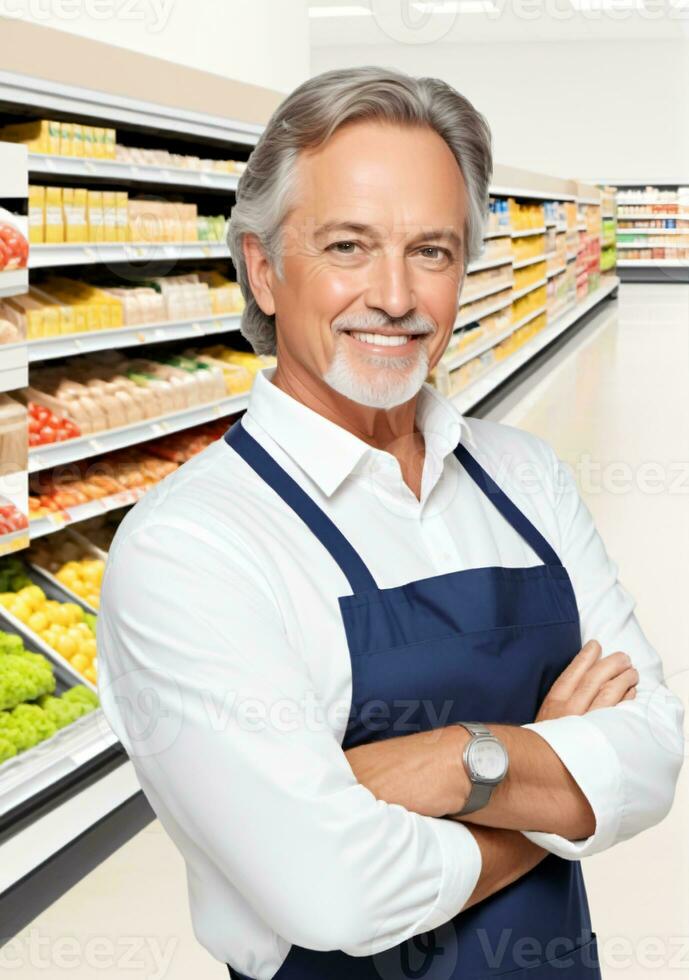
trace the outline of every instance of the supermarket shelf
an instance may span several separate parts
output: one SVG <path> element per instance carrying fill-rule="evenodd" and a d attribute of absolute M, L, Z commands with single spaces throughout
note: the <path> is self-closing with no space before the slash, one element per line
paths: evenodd
<path fill-rule="evenodd" d="M 21 550 L 29 545 L 29 539 L 30 529 L 28 527 L 0 535 L 0 556 L 11 554 L 13 551 Z"/>
<path fill-rule="evenodd" d="M 51 467 L 64 464 L 140 443 L 169 433 L 178 431 L 244 410 L 248 402 L 248 392 L 239 395 L 229 396 L 219 401 L 197 406 L 175 413 L 117 428 L 58 442 L 35 447 L 29 450 L 29 472 L 33 473 Z"/>
<path fill-rule="evenodd" d="M 0 172 L 2 176 L 2 198 L 24 198 L 28 197 L 27 148 L 22 144 L 1 141 L 0 146 Z"/>
<path fill-rule="evenodd" d="M 506 228 L 485 232 L 483 236 L 484 240 L 501 237 L 510 237 L 512 232 L 511 228 Z"/>
<path fill-rule="evenodd" d="M 25 268 L 6 271 L 0 273 L 0 298 L 22 294 L 28 290 L 28 270 Z"/>
<path fill-rule="evenodd" d="M 567 264 L 560 266 L 555 269 L 548 271 L 547 275 L 547 279 L 553 278 L 555 276 L 567 270 Z"/>
<path fill-rule="evenodd" d="M 547 277 L 536 282 L 535 282 L 512 294 L 512 302 L 526 295 L 534 290 L 547 284 Z"/>
<path fill-rule="evenodd" d="M 229 250 L 225 242 L 132 243 L 106 242 L 95 243 L 73 243 L 33 244 L 30 249 L 29 268 L 40 268 L 60 266 L 105 263 L 193 259 L 229 257 Z"/>
<path fill-rule="evenodd" d="M 27 343 L 18 343 L 16 344 L 0 346 L 0 392 L 9 392 L 28 386 Z"/>
<path fill-rule="evenodd" d="M 195 112 L 144 100 L 130 98 L 95 89 L 59 83 L 51 79 L 36 77 L 16 72 L 0 71 L 0 102 L 24 106 L 33 109 L 39 105 L 47 116 L 59 118 L 61 113 L 105 121 L 112 125 L 117 123 L 149 129 L 251 146 L 255 145 L 264 126 L 199 112 Z"/>
<path fill-rule="evenodd" d="M 38 538 L 58 531 L 65 527 L 137 502 L 147 491 L 148 487 L 129 490 L 125 490 L 53 513 L 47 516 L 30 520 L 29 527 L 29 534 L 32 541 Z"/>
<path fill-rule="evenodd" d="M 467 268 L 467 274 L 497 267 L 508 264 L 512 265 L 512 256 L 501 257 L 495 259 L 479 260 L 470 264 Z"/>
<path fill-rule="evenodd" d="M 568 230 L 568 226 L 565 224 L 557 224 L 556 227 L 556 232 L 559 233 L 566 233 Z"/>
<path fill-rule="evenodd" d="M 623 242 L 617 241 L 617 249 L 650 248 L 661 248 L 672 249 L 689 248 L 689 244 L 678 244 L 646 242 Z"/>
<path fill-rule="evenodd" d="M 71 176 L 92 180 L 102 180 L 132 183 L 142 182 L 174 186 L 196 188 L 205 192 L 209 191 L 236 192 L 239 175 L 212 171 L 203 171 L 154 165 L 125 163 L 115 160 L 110 160 L 30 153 L 28 157 L 28 165 L 29 173 L 35 176 Z"/>
<path fill-rule="evenodd" d="M 464 315 L 462 318 L 457 320 L 453 328 L 453 332 L 472 323 L 478 322 L 486 317 L 511 305 L 512 301 L 512 295 L 510 297 L 488 307 L 477 315 L 469 314 Z"/>
<path fill-rule="evenodd" d="M 543 305 L 532 311 L 526 314 L 521 318 L 513 323 L 512 326 L 511 332 L 513 332 L 525 325 L 538 316 L 547 311 L 547 304 L 543 304 Z"/>
<path fill-rule="evenodd" d="M 664 235 L 681 234 L 689 235 L 689 226 L 686 228 L 647 228 L 643 227 L 627 228 L 622 228 L 617 225 L 617 236 L 628 234 L 636 235 L 641 234 L 656 235 L 660 234 Z"/>
<path fill-rule="evenodd" d="M 614 291 L 618 286 L 620 281 L 617 276 L 608 276 L 609 280 L 567 312 L 563 313 L 553 324 L 547 325 L 517 351 L 455 396 L 452 400 L 461 413 L 466 413 L 543 348 L 572 325 L 599 302 Z M 520 325 L 515 324 L 513 329 Z"/>
<path fill-rule="evenodd" d="M 462 294 L 461 298 L 463 306 L 475 302 L 499 292 L 512 287 L 513 283 L 511 279 L 510 281 L 501 283 L 494 284 L 489 288 L 484 291 L 468 297 Z"/>
<path fill-rule="evenodd" d="M 535 235 L 544 234 L 546 230 L 546 226 L 542 226 L 544 227 L 514 231 L 511 234 L 511 238 L 518 238 L 531 236 Z"/>
<path fill-rule="evenodd" d="M 623 220 L 628 221 L 643 221 L 659 219 L 670 219 L 689 220 L 689 211 L 679 212 L 666 212 L 650 213 L 643 215 L 628 215 L 620 214 L 618 210 L 617 221 Z"/>
<path fill-rule="evenodd" d="M 459 368 L 460 366 L 478 356 L 508 337 L 514 331 L 515 327 L 510 324 L 510 326 L 462 350 L 445 361 L 445 365 L 449 371 L 453 371 Z"/>
<path fill-rule="evenodd" d="M 546 261 L 546 255 L 544 254 L 539 255 L 539 256 L 526 259 L 514 264 L 513 268 L 516 270 L 519 269 L 524 268 L 537 263 Z"/>
<path fill-rule="evenodd" d="M 30 340 L 27 344 L 29 362 L 34 363 L 53 358 L 62 357 L 108 349 L 114 349 L 173 340 L 218 334 L 239 329 L 242 314 L 220 314 L 211 316 L 202 316 L 191 319 L 130 326 Z"/>
<path fill-rule="evenodd" d="M 599 198 L 585 197 L 577 197 L 577 203 L 582 204 L 600 206 L 602 201 Z"/>
<path fill-rule="evenodd" d="M 567 201 L 576 201 L 577 199 L 574 195 L 560 192 L 561 191 L 542 191 L 510 186 L 491 186 L 490 191 L 491 195 L 497 197 L 515 197 L 523 199 L 530 199 L 562 202 Z"/>
<path fill-rule="evenodd" d="M 680 260 L 672 259 L 650 259 L 628 260 L 618 260 L 617 266 L 624 267 L 642 267 L 653 266 L 664 267 L 689 268 L 689 259 Z"/>

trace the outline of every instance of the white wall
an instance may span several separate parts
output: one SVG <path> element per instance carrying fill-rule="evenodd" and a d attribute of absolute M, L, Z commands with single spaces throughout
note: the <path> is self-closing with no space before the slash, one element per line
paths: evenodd
<path fill-rule="evenodd" d="M 312 48 L 311 75 L 330 68 L 368 64 L 391 65 L 413 74 L 441 77 L 456 87 L 486 116 L 494 134 L 494 158 L 498 162 L 564 177 L 684 181 L 689 183 L 689 114 L 685 97 L 689 89 L 689 40 L 597 41 L 475 44 L 395 44 Z"/>
<path fill-rule="evenodd" d="M 309 76 L 309 40 L 307 0 L 291 0 L 279 4 L 272 0 L 131 0 L 126 4 L 116 0 L 14 0 L 3 5 L 3 14 L 147 54 L 249 83 L 287 92 Z"/>

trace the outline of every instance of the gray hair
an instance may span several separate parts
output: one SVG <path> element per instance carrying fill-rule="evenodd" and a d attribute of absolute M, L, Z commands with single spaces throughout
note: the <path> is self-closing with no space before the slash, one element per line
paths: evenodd
<path fill-rule="evenodd" d="M 468 191 L 468 207 L 464 237 L 464 269 L 481 254 L 492 169 L 491 131 L 484 116 L 463 96 L 443 80 L 430 77 L 417 78 L 392 69 L 372 65 L 323 72 L 298 86 L 275 110 L 251 154 L 239 181 L 229 223 L 228 244 L 245 304 L 240 330 L 258 355 L 276 353 L 275 315 L 264 314 L 251 292 L 242 246 L 245 233 L 255 234 L 268 261 L 282 281 L 284 274 L 281 235 L 281 225 L 294 201 L 296 164 L 299 151 L 325 142 L 344 122 L 374 119 L 408 125 L 428 125 L 445 140 L 458 162 Z"/>

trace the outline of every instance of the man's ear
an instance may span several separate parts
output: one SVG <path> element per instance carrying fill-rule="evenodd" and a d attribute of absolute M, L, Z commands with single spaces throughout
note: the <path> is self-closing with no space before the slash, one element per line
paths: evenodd
<path fill-rule="evenodd" d="M 271 315 L 275 313 L 275 304 L 273 294 L 273 270 L 264 253 L 256 235 L 252 233 L 246 233 L 242 240 L 242 245 L 247 274 L 252 293 L 257 304 L 266 315 Z"/>

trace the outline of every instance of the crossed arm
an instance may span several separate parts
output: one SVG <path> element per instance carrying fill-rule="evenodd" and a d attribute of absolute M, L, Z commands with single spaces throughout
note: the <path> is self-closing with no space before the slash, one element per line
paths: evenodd
<path fill-rule="evenodd" d="M 487 806 L 461 819 L 476 839 L 482 855 L 482 871 L 466 908 L 499 890 L 534 867 L 549 852 L 519 832 L 536 828 L 575 840 L 590 837 L 596 830 L 595 815 L 585 795 L 552 747 L 535 731 L 519 726 L 490 724 L 491 731 L 506 744 L 510 767 L 504 780 L 496 787 Z M 471 736 L 462 726 L 450 726 L 432 731 L 375 742 L 348 750 L 346 755 L 358 780 L 379 798 L 425 815 L 441 817 L 462 809 L 472 788 L 461 761 L 462 750 Z M 629 656 L 620 651 L 601 659 L 601 645 L 590 640 L 556 680 L 540 708 L 536 721 L 551 719 L 613 705 L 635 697 L 638 672 L 630 664 Z"/>

